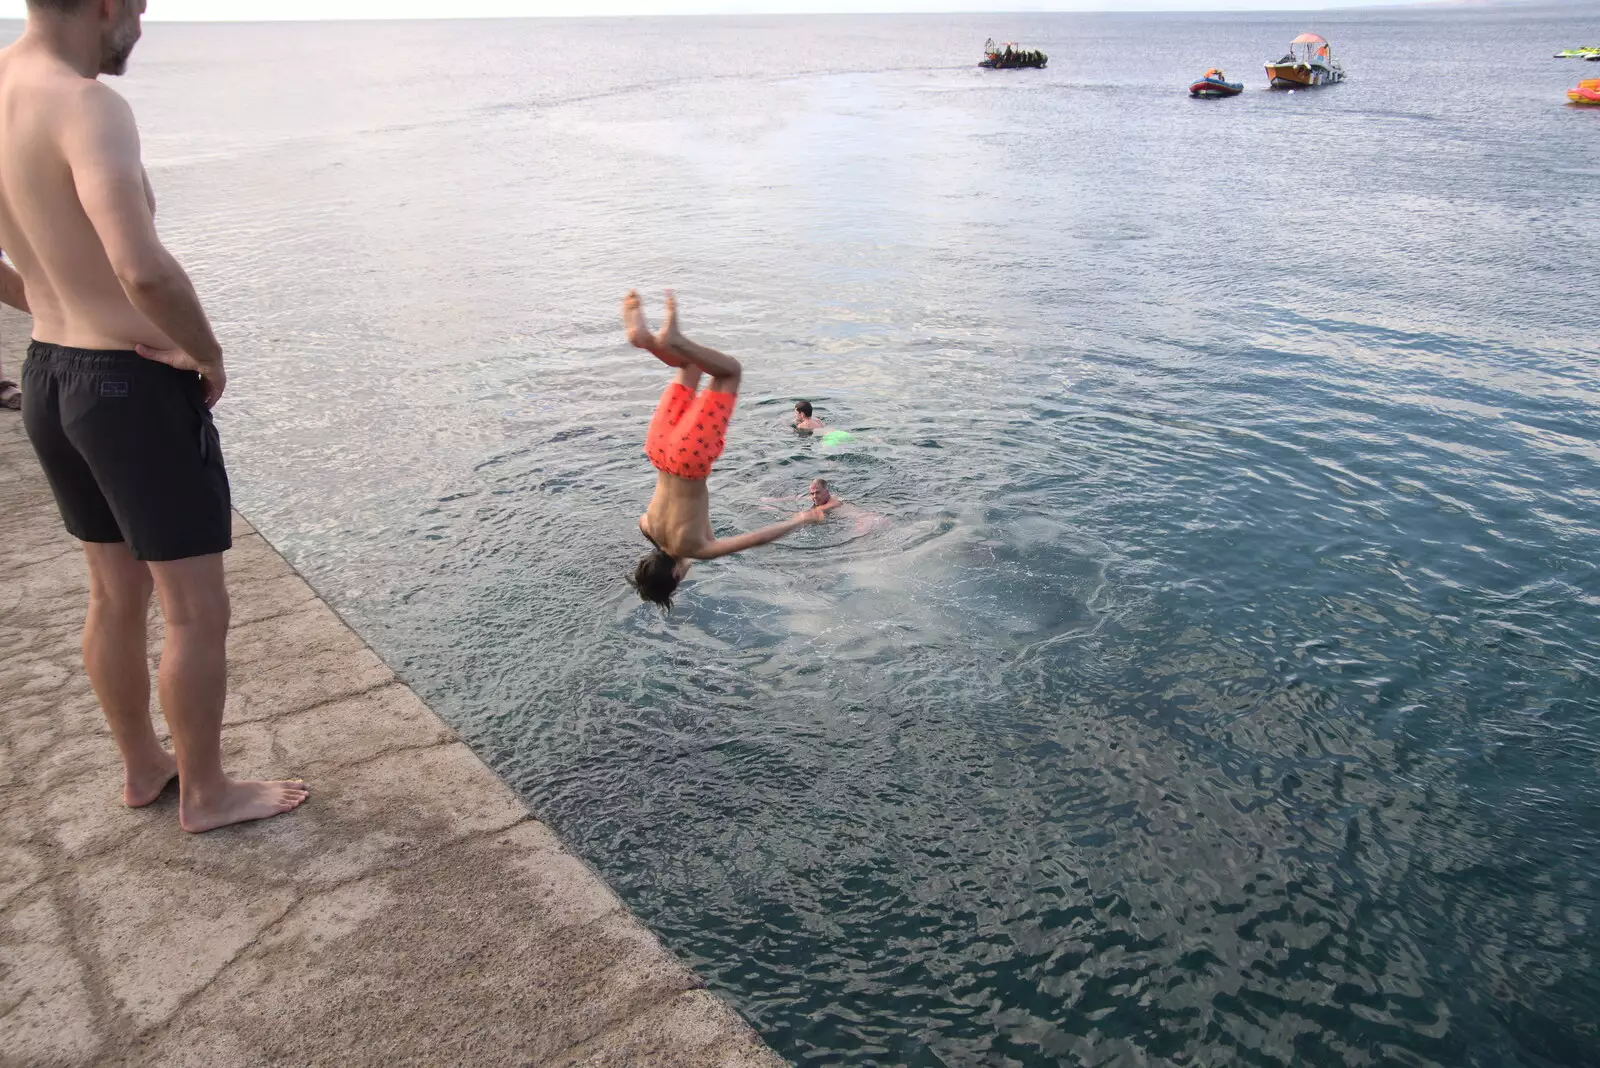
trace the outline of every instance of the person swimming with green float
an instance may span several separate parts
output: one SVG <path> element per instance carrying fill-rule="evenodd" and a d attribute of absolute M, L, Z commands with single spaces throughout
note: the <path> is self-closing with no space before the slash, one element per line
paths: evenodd
<path fill-rule="evenodd" d="M 732 538 L 717 538 L 711 527 L 707 481 L 713 465 L 723 452 L 743 373 L 740 361 L 685 338 L 679 330 L 675 297 L 669 289 L 666 296 L 666 315 L 661 329 L 652 335 L 637 293 L 629 290 L 622 303 L 622 321 L 629 342 L 677 370 L 663 394 L 647 434 L 645 452 L 658 473 L 654 496 L 637 526 L 655 548 L 639 561 L 630 582 L 642 599 L 671 610 L 674 593 L 694 561 L 717 559 L 778 540 L 801 527 L 823 522 L 828 512 L 820 506 L 804 510 L 783 522 Z M 702 375 L 710 375 L 709 387 L 698 389 Z"/>

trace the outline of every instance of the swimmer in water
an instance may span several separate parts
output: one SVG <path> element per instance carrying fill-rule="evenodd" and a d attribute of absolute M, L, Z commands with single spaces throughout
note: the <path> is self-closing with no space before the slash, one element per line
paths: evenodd
<path fill-rule="evenodd" d="M 713 463 L 722 454 L 743 371 L 738 360 L 689 340 L 679 332 L 674 294 L 667 292 L 665 321 L 658 333 L 651 334 L 637 293 L 631 290 L 622 301 L 622 320 L 628 340 L 678 371 L 664 392 L 647 435 L 646 452 L 659 477 L 647 512 L 639 520 L 639 529 L 656 547 L 637 564 L 631 583 L 642 598 L 670 610 L 674 593 L 694 561 L 717 559 L 777 540 L 802 527 L 823 522 L 828 512 L 818 506 L 802 511 L 785 521 L 733 538 L 717 538 L 711 528 L 707 482 Z M 702 374 L 710 374 L 709 388 L 697 392 Z"/>
<path fill-rule="evenodd" d="M 830 517 L 834 516 L 852 523 L 852 534 L 858 536 L 884 528 L 891 522 L 888 518 L 844 501 L 832 492 L 832 488 L 826 480 L 818 478 L 809 485 L 807 493 L 799 497 L 767 498 L 769 502 L 775 503 L 808 499 L 814 509 Z"/>
<path fill-rule="evenodd" d="M 821 478 L 813 480 L 808 489 L 808 496 L 814 508 L 820 509 L 825 513 L 833 511 L 845 506 L 845 502 L 832 494 L 829 484 Z"/>
<path fill-rule="evenodd" d="M 795 413 L 794 426 L 798 431 L 810 433 L 822 430 L 824 426 L 823 421 L 813 415 L 813 408 L 810 402 L 806 400 L 800 400 L 795 403 Z"/>

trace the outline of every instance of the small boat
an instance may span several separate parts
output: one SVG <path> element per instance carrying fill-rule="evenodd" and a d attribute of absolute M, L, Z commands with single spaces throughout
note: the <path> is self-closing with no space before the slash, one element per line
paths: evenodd
<path fill-rule="evenodd" d="M 1288 54 L 1277 61 L 1266 64 L 1266 69 L 1272 88 L 1296 89 L 1334 84 L 1343 80 L 1345 76 L 1344 69 L 1332 60 L 1330 43 L 1318 34 L 1306 33 L 1292 40 Z"/>
<path fill-rule="evenodd" d="M 1553 58 L 1564 59 L 1574 58 L 1581 59 L 1600 60 L 1600 47 L 1586 46 L 1566 50 L 1556 53 Z"/>
<path fill-rule="evenodd" d="M 1021 49 L 1013 42 L 997 45 L 993 39 L 989 39 L 985 46 L 985 59 L 979 63 L 980 67 L 990 69 L 1011 69 L 1032 68 L 1041 69 L 1047 66 L 1048 57 L 1045 53 L 1035 50 Z"/>
<path fill-rule="evenodd" d="M 1584 106 L 1600 106 L 1600 79 L 1590 79 L 1579 83 L 1578 87 L 1568 92 L 1568 99 L 1572 104 Z"/>
<path fill-rule="evenodd" d="M 1190 94 L 1194 97 L 1210 99 L 1235 96 L 1243 92 L 1244 87 L 1242 83 L 1228 82 L 1222 69 L 1213 68 L 1206 73 L 1204 77 L 1190 86 Z"/>

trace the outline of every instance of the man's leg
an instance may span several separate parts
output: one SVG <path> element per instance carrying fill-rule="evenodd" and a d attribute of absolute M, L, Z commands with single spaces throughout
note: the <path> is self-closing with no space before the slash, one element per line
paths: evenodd
<path fill-rule="evenodd" d="M 304 781 L 242 781 L 229 779 L 222 768 L 220 742 L 227 681 L 226 642 L 230 610 L 221 553 L 207 556 L 149 565 L 165 618 L 166 634 L 159 675 L 162 705 L 173 739 L 180 784 L 179 821 L 184 830 L 197 833 L 232 824 L 271 817 L 294 809 L 309 796 Z"/>
<path fill-rule="evenodd" d="M 124 802 L 133 808 L 153 803 L 176 773 L 175 761 L 158 742 L 151 719 L 146 626 L 153 581 L 147 566 L 136 560 L 124 543 L 105 544 L 83 543 L 89 573 L 90 601 L 82 643 L 84 665 L 124 763 L 125 777 Z"/>

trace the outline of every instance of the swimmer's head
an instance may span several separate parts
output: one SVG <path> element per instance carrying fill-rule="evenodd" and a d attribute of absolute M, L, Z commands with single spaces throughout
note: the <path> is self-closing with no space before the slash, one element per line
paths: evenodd
<path fill-rule="evenodd" d="M 825 505 L 832 499 L 829 485 L 825 480 L 818 478 L 811 483 L 809 489 L 810 498 L 813 506 L 818 507 Z"/>
<path fill-rule="evenodd" d="M 813 416 L 813 408 L 810 402 L 806 400 L 798 400 L 795 405 L 795 411 L 801 416 L 808 419 Z"/>
<path fill-rule="evenodd" d="M 639 561 L 633 576 L 628 580 L 643 600 L 656 604 L 669 611 L 673 603 L 673 594 L 691 566 L 688 561 L 681 561 L 657 547 Z"/>

